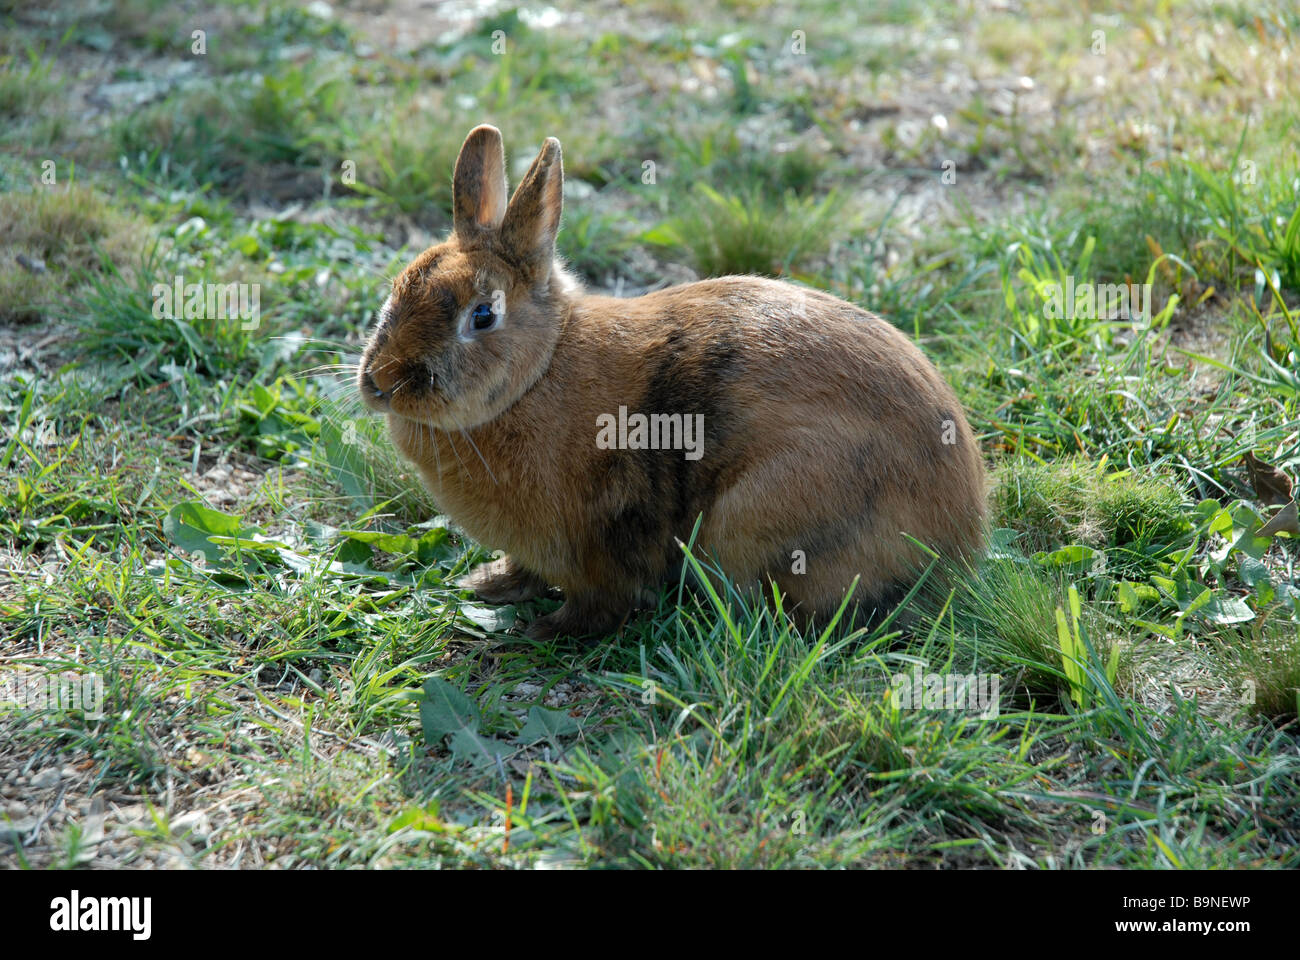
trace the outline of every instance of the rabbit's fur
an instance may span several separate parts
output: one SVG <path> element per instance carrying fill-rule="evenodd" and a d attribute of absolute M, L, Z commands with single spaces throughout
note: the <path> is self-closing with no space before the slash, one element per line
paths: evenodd
<path fill-rule="evenodd" d="M 607 634 L 681 567 L 681 550 L 702 513 L 696 555 L 712 557 L 738 584 L 777 582 L 789 605 L 820 618 L 836 610 L 856 575 L 862 578 L 854 597 L 868 610 L 896 602 L 930 558 L 911 538 L 948 557 L 969 557 L 983 542 L 984 492 L 982 460 L 960 404 L 934 367 L 902 333 L 882 320 L 828 294 L 756 276 L 715 278 L 626 299 L 586 295 L 555 258 L 563 179 L 560 143 L 548 138 L 508 204 L 502 136 L 491 126 L 470 132 L 455 165 L 453 232 L 447 241 L 423 252 L 398 276 L 362 358 L 358 387 L 367 406 L 385 413 L 395 446 L 416 463 L 440 507 L 479 542 L 509 555 L 478 568 L 464 583 L 490 602 L 521 601 L 558 585 L 566 603 L 528 628 L 531 636 Z M 602 449 L 597 434 L 622 407 L 630 414 L 703 415 L 702 446 L 691 459 L 683 449 Z"/>

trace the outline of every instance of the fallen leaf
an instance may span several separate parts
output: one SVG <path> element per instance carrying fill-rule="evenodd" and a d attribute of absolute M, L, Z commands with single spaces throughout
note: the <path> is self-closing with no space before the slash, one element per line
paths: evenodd
<path fill-rule="evenodd" d="M 1284 505 L 1292 501 L 1292 484 L 1287 475 L 1277 468 L 1259 459 L 1251 452 L 1247 452 L 1241 457 L 1247 468 L 1256 497 L 1267 506 Z"/>
<path fill-rule="evenodd" d="M 1300 536 L 1300 512 L 1295 501 L 1291 501 L 1258 530 L 1257 535 L 1262 536 L 1272 536 L 1278 533 L 1283 532 L 1296 536 Z"/>

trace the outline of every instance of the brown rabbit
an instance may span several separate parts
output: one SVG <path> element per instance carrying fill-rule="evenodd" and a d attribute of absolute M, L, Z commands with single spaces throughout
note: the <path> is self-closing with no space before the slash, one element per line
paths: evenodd
<path fill-rule="evenodd" d="M 421 253 L 397 278 L 359 365 L 358 386 L 366 406 L 386 414 L 392 440 L 418 466 L 439 505 L 475 539 L 508 555 L 478 568 L 462 583 L 490 602 L 521 601 L 559 586 L 566 602 L 527 630 L 535 638 L 609 633 L 681 566 L 682 548 L 702 513 L 696 556 L 710 556 L 739 584 L 778 583 L 790 606 L 821 618 L 837 609 L 855 576 L 862 576 L 855 597 L 868 611 L 897 602 L 929 559 L 912 538 L 949 557 L 970 556 L 983 542 L 984 490 L 981 458 L 960 405 L 933 365 L 894 326 L 830 294 L 745 275 L 706 280 L 627 299 L 587 295 L 556 258 L 563 180 L 560 142 L 549 137 L 508 203 L 500 131 L 484 124 L 470 131 L 454 167 L 454 229 L 448 240 Z"/>

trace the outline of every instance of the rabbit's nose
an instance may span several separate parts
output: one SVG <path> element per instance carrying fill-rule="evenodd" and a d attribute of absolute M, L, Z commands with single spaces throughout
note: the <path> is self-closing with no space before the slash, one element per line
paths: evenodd
<path fill-rule="evenodd" d="M 391 383 L 386 381 L 381 382 L 376 379 L 375 371 L 369 370 L 364 372 L 363 385 L 367 394 L 374 399 L 378 400 L 387 399 L 391 392 Z"/>

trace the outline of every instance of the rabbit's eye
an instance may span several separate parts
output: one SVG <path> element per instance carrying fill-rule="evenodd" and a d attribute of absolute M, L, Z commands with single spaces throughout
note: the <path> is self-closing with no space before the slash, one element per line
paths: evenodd
<path fill-rule="evenodd" d="M 471 313 L 471 325 L 473 330 L 478 331 L 483 331 L 491 328 L 496 323 L 496 316 L 490 304 L 486 303 L 480 303 L 474 307 Z"/>

